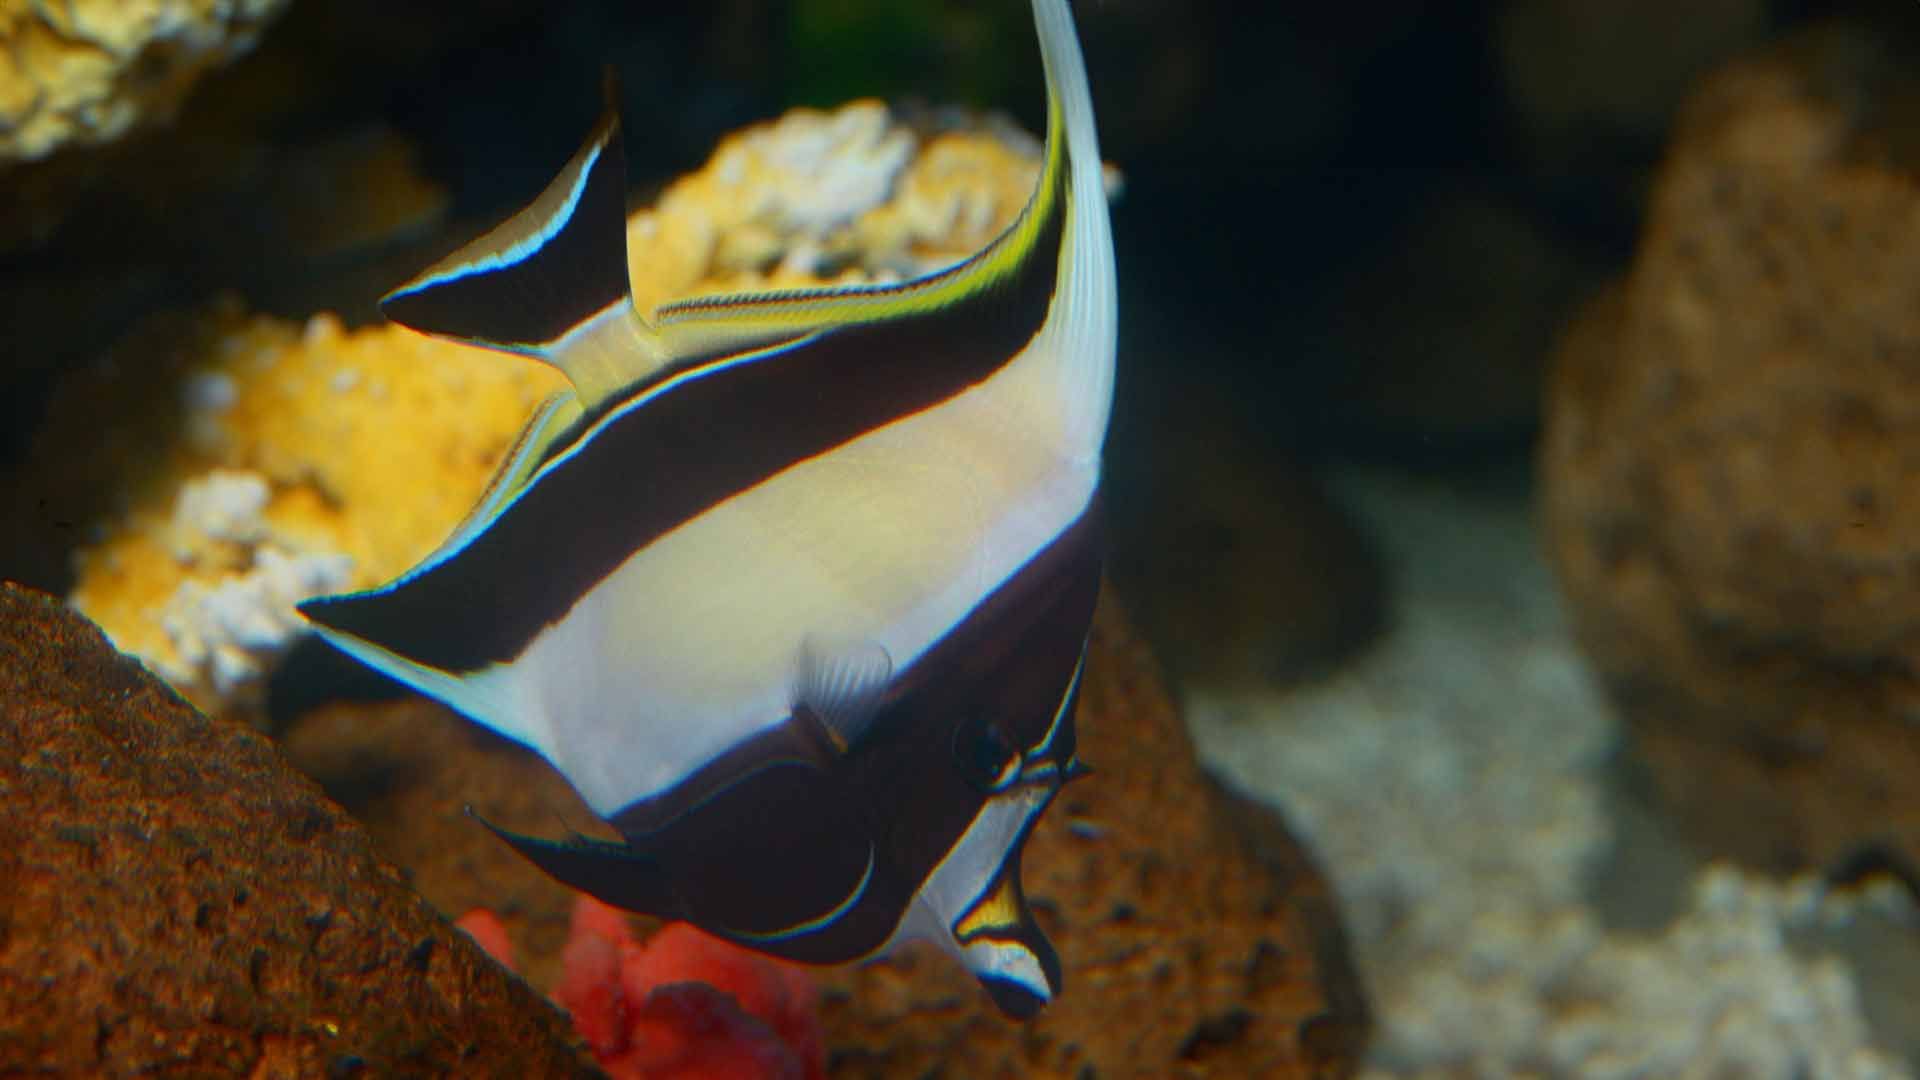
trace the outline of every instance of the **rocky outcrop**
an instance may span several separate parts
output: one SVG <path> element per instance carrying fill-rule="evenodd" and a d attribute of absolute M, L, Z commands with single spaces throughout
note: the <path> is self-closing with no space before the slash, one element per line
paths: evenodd
<path fill-rule="evenodd" d="M 1724 69 L 1701 86 L 1682 115 L 1631 273 L 1572 326 L 1555 361 L 1541 462 L 1545 530 L 1582 639 L 1623 702 L 1659 790 L 1711 846 L 1770 869 L 1820 868 L 1870 848 L 1920 868 L 1920 395 L 1920 194 L 1912 175 L 1913 65 L 1863 34 L 1831 29 Z"/>
<path fill-rule="evenodd" d="M 97 629 L 49 598 L 0 582 L 0 1073 L 60 1074 L 568 1076 L 589 1072 L 563 1014 L 498 966 L 417 897 L 394 866 L 375 854 L 367 834 L 252 731 L 202 716 L 132 661 L 113 652 Z"/>

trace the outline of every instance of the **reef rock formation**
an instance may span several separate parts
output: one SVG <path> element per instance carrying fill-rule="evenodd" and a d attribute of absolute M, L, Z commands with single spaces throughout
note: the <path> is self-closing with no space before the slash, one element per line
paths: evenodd
<path fill-rule="evenodd" d="M 79 1075 L 580 1075 L 589 1071 L 561 1013 L 501 969 L 418 898 L 394 867 L 376 855 L 366 834 L 252 731 L 199 715 L 136 664 L 112 651 L 99 631 L 50 598 L 0 583 L 0 1073 Z"/>
<path fill-rule="evenodd" d="M 61 4 L 0 0 L 0 166 L 14 161 L 39 159 L 66 144 L 96 144 L 117 138 L 139 122 L 170 117 L 203 71 L 251 48 L 265 25 L 287 5 L 287 0 L 81 0 Z"/>
<path fill-rule="evenodd" d="M 1022 1026 L 1003 1021 L 967 974 L 944 957 L 919 951 L 865 966 L 820 970 L 829 1057 L 834 1075 L 883 1077 L 1338 1076 L 1353 1070 L 1366 1030 L 1365 1008 L 1327 888 L 1271 812 L 1222 793 L 1203 774 L 1148 654 L 1110 602 L 1103 604 L 1090 650 L 1080 709 L 1081 752 L 1097 773 L 1068 789 L 1038 827 L 1023 859 L 1027 895 L 1063 958 L 1066 990 L 1035 1022 Z M 563 827 L 590 828 L 592 819 L 557 775 L 527 753 L 477 730 L 436 705 L 416 700 L 391 705 L 335 705 L 306 715 L 285 736 L 289 755 L 359 816 L 430 901 L 450 914 L 488 906 L 507 924 L 520 967 L 537 985 L 552 985 L 573 899 L 465 816 L 467 802 L 504 827 L 551 835 Z"/>
<path fill-rule="evenodd" d="M 1869 847 L 1920 868 L 1920 435 L 1920 195 L 1910 134 L 1920 90 L 1911 63 L 1846 30 L 1829 30 L 1719 71 L 1689 101 L 1655 191 L 1640 251 L 1626 280 L 1588 309 L 1564 340 L 1548 392 L 1548 431 L 1541 453 L 1545 530 L 1583 642 L 1617 691 L 1660 790 L 1715 848 L 1774 870 L 1826 866 Z"/>

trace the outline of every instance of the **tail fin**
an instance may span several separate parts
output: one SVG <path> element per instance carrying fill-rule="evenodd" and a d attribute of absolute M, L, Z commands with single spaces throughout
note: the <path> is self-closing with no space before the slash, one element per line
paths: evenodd
<path fill-rule="evenodd" d="M 612 391 L 658 365 L 652 334 L 632 305 L 626 250 L 625 173 L 621 128 L 610 86 L 607 107 L 587 141 L 536 200 L 502 224 L 444 258 L 386 296 L 380 304 L 389 319 L 426 333 L 539 358 L 563 369 L 589 410 Z"/>

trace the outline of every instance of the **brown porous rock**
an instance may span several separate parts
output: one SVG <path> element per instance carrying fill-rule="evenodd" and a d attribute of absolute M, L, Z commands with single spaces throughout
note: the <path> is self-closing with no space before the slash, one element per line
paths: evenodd
<path fill-rule="evenodd" d="M 572 1076 L 592 1073 L 564 1015 L 494 963 L 418 898 L 397 869 L 374 853 L 368 835 L 252 730 L 208 719 L 107 643 L 99 630 L 51 598 L 0 582 L 0 1075 L 363 1076 Z"/>
<path fill-rule="evenodd" d="M 1861 856 L 1920 868 L 1920 199 L 1913 132 L 1920 98 L 1914 67 L 1861 33 L 1831 27 L 1723 69 L 1701 85 L 1685 109 L 1655 189 L 1637 260 L 1623 282 L 1591 304 L 1563 340 L 1550 383 L 1540 464 L 1544 529 L 1581 638 L 1623 704 L 1657 790 L 1709 847 L 1769 870 L 1820 868 Z"/>

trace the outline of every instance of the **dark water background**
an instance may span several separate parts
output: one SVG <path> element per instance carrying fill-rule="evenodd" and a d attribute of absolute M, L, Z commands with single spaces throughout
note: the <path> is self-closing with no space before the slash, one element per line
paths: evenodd
<path fill-rule="evenodd" d="M 1382 340 L 1344 318 L 1358 288 L 1386 306 L 1450 287 L 1427 267 L 1373 281 L 1439 199 L 1479 199 L 1535 231 L 1563 267 L 1515 349 L 1543 354 L 1559 315 L 1630 256 L 1644 187 L 1665 134 L 1658 125 L 1622 130 L 1602 117 L 1570 137 L 1543 138 L 1502 70 L 1498 2 L 1295 5 L 1112 0 L 1080 5 L 1105 154 L 1127 174 L 1127 195 L 1115 214 L 1126 291 L 1127 373 L 1117 443 L 1126 439 L 1133 407 L 1199 376 L 1230 380 L 1253 423 L 1300 454 L 1388 455 L 1417 466 L 1483 453 L 1523 456 L 1536 420 L 1525 407 L 1529 361 L 1496 358 L 1520 380 L 1511 400 L 1441 424 L 1410 423 L 1366 399 L 1419 342 Z M 856 94 L 1000 106 L 1037 130 L 1042 96 L 1024 5 L 945 2 L 911 6 L 871 0 L 674 4 L 373 3 L 294 4 L 250 57 L 202 82 L 175 130 L 214 142 L 243 133 L 276 155 L 382 124 L 416 144 L 454 201 L 444 234 L 415 238 L 408 253 L 427 252 L 504 213 L 540 187 L 594 115 L 603 63 L 621 72 L 636 195 L 697 165 L 718 135 L 797 103 L 827 104 Z M 17 460 L 57 371 L 96 353 L 150 309 L 188 306 L 222 290 L 235 290 L 254 308 L 298 318 L 331 307 L 354 323 L 372 320 L 377 278 L 338 264 L 306 265 L 261 241 L 251 190 L 220 178 L 170 180 L 165 201 L 129 200 L 127 173 L 180 171 L 160 130 L 104 153 L 110 176 L 81 176 L 75 208 L 0 250 L 0 311 L 10 330 L 0 361 L 0 461 Z M 1752 38 L 1836 13 L 1861 14 L 1890 33 L 1910 33 L 1920 18 L 1913 4 L 1772 0 Z M 53 273 L 88 298 L 85 321 L 44 309 L 29 286 Z"/>

